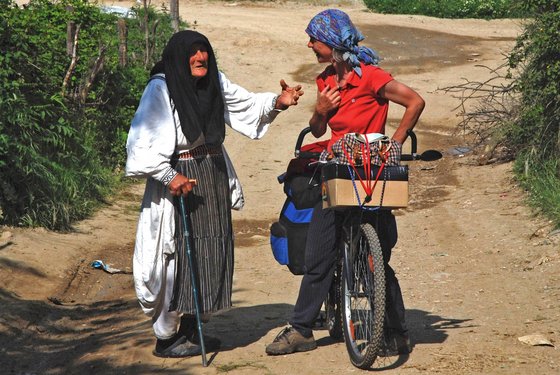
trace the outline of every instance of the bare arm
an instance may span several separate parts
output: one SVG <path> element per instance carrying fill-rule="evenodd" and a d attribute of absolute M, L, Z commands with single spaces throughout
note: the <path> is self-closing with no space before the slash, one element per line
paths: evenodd
<path fill-rule="evenodd" d="M 331 88 L 327 86 L 317 94 L 317 100 L 314 112 L 309 122 L 313 134 L 317 139 L 326 133 L 327 125 L 328 121 L 336 111 L 341 101 L 340 93 L 337 88 Z"/>
<path fill-rule="evenodd" d="M 406 108 L 399 125 L 392 138 L 402 144 L 407 139 L 407 131 L 415 126 L 425 106 L 425 103 L 421 96 L 409 87 L 395 80 L 393 80 L 386 84 L 379 92 L 380 96 L 388 100 L 401 105 Z"/>

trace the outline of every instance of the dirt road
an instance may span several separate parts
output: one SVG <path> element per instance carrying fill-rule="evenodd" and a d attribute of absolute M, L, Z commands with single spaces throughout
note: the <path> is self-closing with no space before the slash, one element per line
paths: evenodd
<path fill-rule="evenodd" d="M 308 121 L 315 96 L 314 77 L 322 68 L 308 48 L 304 30 L 310 18 L 325 7 L 304 2 L 257 2 L 181 1 L 181 17 L 209 37 L 217 53 L 220 67 L 232 80 L 253 91 L 278 91 L 280 78 L 303 85 L 306 91 L 299 106 L 281 114 L 264 139 L 255 142 L 229 132 L 226 144 L 243 183 L 248 203 L 243 211 L 233 213 L 236 236 L 236 261 L 234 281 L 234 308 L 213 318 L 205 327 L 208 333 L 222 338 L 224 349 L 211 355 L 209 368 L 202 368 L 199 358 L 164 360 L 152 356 L 153 340 L 150 323 L 136 303 L 130 272 L 134 233 L 143 186 L 137 184 L 90 220 L 79 223 L 76 233 L 64 234 L 35 230 L 0 228 L 0 372 L 8 374 L 217 374 L 341 374 L 362 372 L 351 366 L 343 344 L 331 341 L 323 328 L 315 330 L 318 350 L 286 356 L 268 357 L 263 349 L 286 323 L 295 300 L 300 279 L 273 260 L 268 240 L 268 228 L 277 217 L 284 195 L 275 177 L 283 172 L 292 154 L 296 136 Z M 366 36 L 366 45 L 377 49 L 384 58 L 381 65 L 422 94 L 428 105 L 417 128 L 421 150 L 434 147 L 447 153 L 442 161 L 410 165 L 410 207 L 397 212 L 400 236 L 392 261 L 403 290 L 414 349 L 409 357 L 392 357 L 375 364 L 387 374 L 560 374 L 560 353 L 553 345 L 560 345 L 560 235 L 523 203 L 525 197 L 512 180 L 510 164 L 477 166 L 475 157 L 446 152 L 463 144 L 461 139 L 450 136 L 459 120 L 454 110 L 459 101 L 439 89 L 467 80 L 485 80 L 489 71 L 478 66 L 498 67 L 521 29 L 516 21 L 442 20 L 424 17 L 380 15 L 366 12 L 359 2 L 347 1 L 343 7 Z M 534 346 L 523 343 L 517 338 L 538 333 L 552 344 Z M 122 271 L 113 275 L 89 266 L 97 258 Z M 400 108 L 391 109 L 390 124 L 398 120 Z M 112 4 L 126 6 L 130 3 L 124 1 Z"/>

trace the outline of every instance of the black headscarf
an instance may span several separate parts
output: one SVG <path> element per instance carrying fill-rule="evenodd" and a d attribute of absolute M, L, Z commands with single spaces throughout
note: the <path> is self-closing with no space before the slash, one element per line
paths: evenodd
<path fill-rule="evenodd" d="M 224 107 L 216 60 L 213 50 L 207 38 L 196 31 L 186 30 L 174 34 L 169 41 L 163 52 L 161 61 L 156 64 L 150 74 L 164 73 L 168 89 L 178 114 L 183 134 L 191 144 L 198 139 L 202 133 L 207 144 L 221 145 L 225 136 Z M 208 71 L 206 76 L 195 81 L 191 75 L 189 60 L 189 53 L 191 46 L 196 43 L 201 43 L 207 47 L 209 57 L 208 62 Z"/>

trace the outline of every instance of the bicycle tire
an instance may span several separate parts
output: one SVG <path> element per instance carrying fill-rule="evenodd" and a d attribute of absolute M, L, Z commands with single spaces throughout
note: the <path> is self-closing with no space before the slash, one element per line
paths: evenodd
<path fill-rule="evenodd" d="M 324 302 L 325 308 L 325 318 L 329 334 L 331 338 L 337 341 L 344 341 L 342 322 L 342 310 L 340 302 L 341 302 L 341 290 L 342 286 L 341 281 L 342 264 L 339 260 L 336 265 L 334 276 L 327 297 Z"/>
<path fill-rule="evenodd" d="M 351 249 L 350 239 L 345 239 L 341 298 L 340 304 L 342 308 L 343 329 L 346 347 L 352 364 L 360 369 L 369 369 L 376 359 L 382 346 L 385 309 L 385 275 L 382 250 L 376 231 L 369 223 L 360 224 L 360 230 L 353 249 Z"/>

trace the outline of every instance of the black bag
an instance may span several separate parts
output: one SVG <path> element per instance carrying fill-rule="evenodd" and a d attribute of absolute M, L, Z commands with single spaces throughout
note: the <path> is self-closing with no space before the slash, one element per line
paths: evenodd
<path fill-rule="evenodd" d="M 282 265 L 286 265 L 294 275 L 300 275 L 304 273 L 305 257 L 305 252 L 307 233 L 313 212 L 313 208 L 321 199 L 320 172 L 314 167 L 296 173 L 286 174 L 279 177 L 279 182 L 284 184 L 284 191 L 287 197 L 281 210 L 278 222 L 273 223 L 270 229 L 270 241 L 274 257 Z"/>
<path fill-rule="evenodd" d="M 306 173 L 296 174 L 292 174 L 285 178 L 284 183 L 284 191 L 287 197 L 291 199 L 298 210 L 313 208 L 321 199 L 321 175 L 320 171 L 314 169 Z"/>

